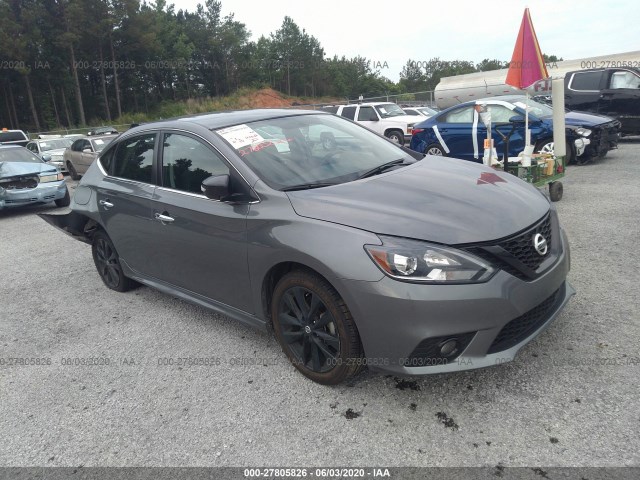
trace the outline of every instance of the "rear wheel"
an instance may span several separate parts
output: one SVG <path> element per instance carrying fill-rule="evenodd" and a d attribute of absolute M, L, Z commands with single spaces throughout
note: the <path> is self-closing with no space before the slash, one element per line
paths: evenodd
<path fill-rule="evenodd" d="M 443 148 L 438 144 L 431 144 L 425 148 L 424 154 L 426 155 L 441 156 L 446 156 L 446 154 Z"/>
<path fill-rule="evenodd" d="M 75 168 L 71 162 L 67 162 L 67 169 L 69 173 L 69 174 L 73 180 L 78 180 L 81 178 L 78 174 Z"/>
<path fill-rule="evenodd" d="M 274 291 L 271 312 L 272 319 L 276 336 L 284 352 L 298 371 L 315 382 L 328 385 L 338 384 L 354 375 L 360 370 L 363 363 L 363 352 L 358 332 L 347 306 L 333 287 L 324 279 L 312 273 L 301 271 L 293 271 L 284 276 L 278 283 Z"/>
<path fill-rule="evenodd" d="M 139 284 L 125 276 L 122 269 L 116 249 L 107 234 L 100 230 L 95 233 L 93 237 L 92 248 L 92 254 L 96 268 L 104 284 L 111 289 L 120 292 L 124 292 L 132 289 L 138 286 Z"/>

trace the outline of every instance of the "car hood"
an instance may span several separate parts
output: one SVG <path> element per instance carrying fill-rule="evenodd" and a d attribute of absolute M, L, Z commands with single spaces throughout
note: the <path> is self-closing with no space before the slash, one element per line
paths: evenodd
<path fill-rule="evenodd" d="M 46 173 L 56 173 L 57 169 L 51 165 L 44 163 L 16 162 L 0 162 L 0 178 L 12 177 L 15 176 L 35 174 Z"/>
<path fill-rule="evenodd" d="M 449 245 L 483 242 L 507 237 L 528 227 L 545 215 L 550 207 L 548 200 L 535 188 L 514 176 L 466 161 L 436 157 L 431 157 L 409 166 L 367 179 L 318 189 L 288 192 L 294 210 L 300 216 L 337 223 L 381 234 L 426 240 Z"/>
<path fill-rule="evenodd" d="M 403 125 L 414 124 L 423 121 L 425 117 L 412 115 L 400 115 L 402 116 L 391 117 L 383 119 L 384 121 Z"/>
<path fill-rule="evenodd" d="M 601 115 L 583 112 L 574 111 L 570 111 L 565 113 L 565 124 L 567 125 L 587 127 L 599 125 L 610 122 L 614 119 L 609 117 Z"/>
<path fill-rule="evenodd" d="M 60 149 L 56 149 L 50 150 L 43 152 L 43 155 L 47 155 L 46 154 L 54 156 L 62 156 L 66 148 L 62 148 Z"/>

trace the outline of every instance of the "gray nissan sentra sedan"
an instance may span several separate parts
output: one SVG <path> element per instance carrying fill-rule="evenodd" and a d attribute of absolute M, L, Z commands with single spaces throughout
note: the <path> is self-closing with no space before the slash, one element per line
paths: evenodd
<path fill-rule="evenodd" d="M 69 215 L 42 215 L 48 222 L 90 245 L 99 275 L 107 287 L 122 293 L 142 283 L 254 326 L 272 328 L 287 357 L 302 374 L 319 383 L 336 384 L 357 373 L 364 366 L 397 374 L 420 375 L 484 367 L 512 360 L 515 354 L 551 323 L 575 292 L 566 279 L 570 264 L 569 245 L 554 208 L 541 192 L 514 176 L 465 161 L 436 157 L 425 158 L 405 149 L 344 118 L 314 111 L 256 110 L 201 115 L 142 125 L 124 133 L 103 151 L 77 186 Z"/>

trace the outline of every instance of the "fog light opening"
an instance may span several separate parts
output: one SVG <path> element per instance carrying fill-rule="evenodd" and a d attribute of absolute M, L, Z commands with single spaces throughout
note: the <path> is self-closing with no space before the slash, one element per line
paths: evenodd
<path fill-rule="evenodd" d="M 443 341 L 440 345 L 440 355 L 445 358 L 449 358 L 454 356 L 458 354 L 459 350 L 459 345 L 457 339 L 454 338 Z"/>

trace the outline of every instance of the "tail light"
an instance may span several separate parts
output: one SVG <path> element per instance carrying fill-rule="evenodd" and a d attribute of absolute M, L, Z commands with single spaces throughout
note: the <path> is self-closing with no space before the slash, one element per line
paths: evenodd
<path fill-rule="evenodd" d="M 414 126 L 412 134 L 415 135 L 415 134 L 423 132 L 425 130 L 422 128 L 415 128 Z"/>

